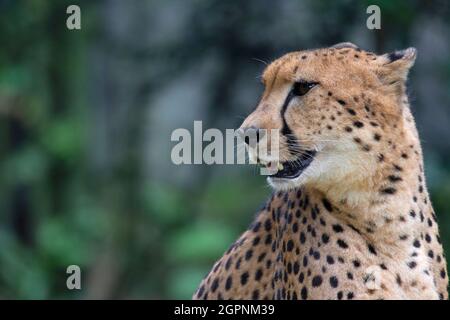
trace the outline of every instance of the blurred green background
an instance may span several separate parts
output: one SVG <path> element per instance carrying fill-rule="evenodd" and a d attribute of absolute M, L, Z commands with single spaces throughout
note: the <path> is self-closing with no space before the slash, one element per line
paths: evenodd
<path fill-rule="evenodd" d="M 257 210 L 271 192 L 264 179 L 250 166 L 176 166 L 171 163 L 170 152 L 175 143 L 170 141 L 170 133 L 177 128 L 193 129 L 193 120 L 202 120 L 204 128 L 236 128 L 256 104 L 262 90 L 258 77 L 264 68 L 264 63 L 290 51 L 331 45 L 343 41 L 351 41 L 366 49 L 382 53 L 414 45 L 420 53 L 410 78 L 411 101 L 424 147 L 428 185 L 439 220 L 442 238 L 448 253 L 450 245 L 450 6 L 448 1 L 316 1 L 269 1 L 178 0 L 82 1 L 0 0 L 0 298 L 44 299 L 48 298 L 67 299 L 189 298 L 202 278 L 216 260 L 251 221 Z M 66 28 L 66 9 L 69 4 L 79 4 L 82 14 L 82 31 L 71 31 Z M 72 264 L 80 265 L 82 272 L 82 290 L 66 290 L 66 267 Z M 382 29 L 377 31 L 366 29 L 366 6 L 378 3 L 382 14 Z"/>

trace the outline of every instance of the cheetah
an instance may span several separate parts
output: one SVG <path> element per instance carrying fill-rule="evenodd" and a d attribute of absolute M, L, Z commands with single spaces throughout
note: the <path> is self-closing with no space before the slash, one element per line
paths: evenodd
<path fill-rule="evenodd" d="M 261 77 L 265 88 L 258 106 L 244 121 L 240 129 L 244 134 L 247 130 L 278 129 L 280 133 L 279 156 L 281 165 L 276 173 L 268 177 L 268 182 L 275 190 L 246 232 L 235 242 L 215 264 L 194 294 L 195 299 L 447 299 L 448 276 L 435 213 L 430 202 L 424 175 L 422 153 L 417 131 L 406 93 L 406 78 L 416 58 L 416 49 L 412 48 L 379 55 L 363 50 L 351 43 L 340 43 L 332 47 L 288 53 L 270 64 Z M 257 145 L 248 144 L 249 157 L 256 157 Z M 268 158 L 256 160 L 264 166 L 276 160 Z"/>

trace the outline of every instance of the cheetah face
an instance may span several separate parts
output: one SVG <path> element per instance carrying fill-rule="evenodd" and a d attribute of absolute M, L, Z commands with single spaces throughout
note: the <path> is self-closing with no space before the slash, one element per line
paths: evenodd
<path fill-rule="evenodd" d="M 381 152 L 380 139 L 395 139 L 390 132 L 390 127 L 401 125 L 401 110 L 399 106 L 408 69 L 413 64 L 415 57 L 415 49 L 409 49 L 379 56 L 362 50 L 350 43 L 343 43 L 330 48 L 290 53 L 276 60 L 267 67 L 262 76 L 264 91 L 258 106 L 245 120 L 241 126 L 241 132 L 264 129 L 267 137 L 263 145 L 258 138 L 256 144 L 247 143 L 250 158 L 263 166 L 276 167 L 278 170 L 268 178 L 269 184 L 278 189 L 290 189 L 305 184 L 313 184 L 320 185 L 324 188 L 331 184 L 362 181 L 375 171 Z M 261 157 L 259 151 L 264 148 L 271 149 L 271 128 L 279 131 L 278 158 L 269 156 Z"/>

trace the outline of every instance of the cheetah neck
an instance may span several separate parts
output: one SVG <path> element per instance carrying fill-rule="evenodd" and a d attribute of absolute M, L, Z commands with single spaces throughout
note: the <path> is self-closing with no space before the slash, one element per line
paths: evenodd
<path fill-rule="evenodd" d="M 374 150 L 379 156 L 374 170 L 367 170 L 367 175 L 362 177 L 355 174 L 359 179 L 352 177 L 347 178 L 345 183 L 337 184 L 305 185 L 302 189 L 309 195 L 318 199 L 325 199 L 333 207 L 333 216 L 340 221 L 351 226 L 363 236 L 372 242 L 377 243 L 388 252 L 397 254 L 405 251 L 409 244 L 402 245 L 397 239 L 413 238 L 423 231 L 423 222 L 429 219 L 433 219 L 434 215 L 426 188 L 423 166 L 422 153 L 415 126 L 409 108 L 405 105 L 402 119 L 403 123 L 399 123 L 396 130 L 386 137 L 379 150 Z M 397 141 L 393 137 L 398 137 Z"/>

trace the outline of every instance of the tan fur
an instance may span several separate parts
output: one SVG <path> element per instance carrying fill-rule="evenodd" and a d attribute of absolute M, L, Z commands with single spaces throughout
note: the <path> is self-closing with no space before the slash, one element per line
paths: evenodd
<path fill-rule="evenodd" d="M 435 215 L 430 202 L 425 182 L 421 146 L 405 92 L 405 83 L 409 68 L 413 65 L 416 56 L 415 49 L 410 48 L 392 55 L 377 55 L 362 50 L 351 44 L 342 44 L 335 47 L 287 54 L 269 65 L 263 75 L 265 91 L 257 108 L 243 123 L 242 128 L 251 127 L 280 130 L 283 124 L 280 109 L 295 81 L 313 81 L 319 83 L 305 95 L 294 98 L 289 104 L 284 117 L 302 149 L 318 151 L 311 165 L 295 180 L 268 179 L 274 188 L 279 190 L 259 213 L 252 225 L 215 265 L 213 269 L 202 282 L 193 298 L 271 299 L 447 299 L 448 277 Z M 280 157 L 283 161 L 296 159 L 281 139 Z"/>

